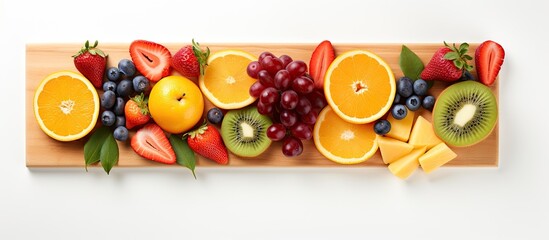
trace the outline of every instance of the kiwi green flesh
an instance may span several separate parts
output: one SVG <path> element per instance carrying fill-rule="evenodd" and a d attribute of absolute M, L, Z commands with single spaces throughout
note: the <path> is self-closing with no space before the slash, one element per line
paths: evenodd
<path fill-rule="evenodd" d="M 492 131 L 496 125 L 498 113 L 496 98 L 491 89 L 480 83 L 473 81 L 466 81 L 449 86 L 441 93 L 436 101 L 433 111 L 433 125 L 435 133 L 446 143 L 453 146 L 461 147 L 473 145 L 485 139 Z"/>
<path fill-rule="evenodd" d="M 221 134 L 226 147 L 231 152 L 236 155 L 244 157 L 254 157 L 259 155 L 265 151 L 270 146 L 272 141 L 266 136 L 266 130 L 272 123 L 269 117 L 259 114 L 256 107 L 251 106 L 243 109 L 229 111 L 223 118 L 221 129 Z"/>

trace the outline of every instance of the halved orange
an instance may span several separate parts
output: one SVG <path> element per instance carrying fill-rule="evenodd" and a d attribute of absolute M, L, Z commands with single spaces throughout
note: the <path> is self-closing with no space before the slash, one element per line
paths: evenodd
<path fill-rule="evenodd" d="M 49 136 L 60 141 L 71 141 L 79 139 L 85 136 L 95 127 L 98 117 L 100 104 L 97 92 L 93 85 L 81 74 L 69 71 L 61 71 L 51 74 L 42 80 L 35 92 L 33 103 L 34 113 L 36 119 L 41 129 Z"/>
<path fill-rule="evenodd" d="M 326 106 L 319 115 L 314 127 L 313 136 L 315 145 L 319 152 L 329 159 L 337 163 L 344 164 L 354 164 L 366 161 L 375 154 L 378 148 L 378 144 L 376 140 L 376 134 L 373 129 L 373 123 L 365 124 L 356 124 L 345 121 L 338 116 L 330 106 Z"/>
<path fill-rule="evenodd" d="M 250 54 L 239 50 L 223 50 L 215 53 L 208 58 L 208 65 L 205 70 L 205 73 L 199 77 L 199 86 L 204 95 L 216 106 L 223 109 L 237 109 L 242 108 L 254 102 L 257 99 L 249 95 L 249 88 L 256 80 L 248 76 L 246 69 L 249 63 L 257 59 L 257 58 Z"/>
<path fill-rule="evenodd" d="M 354 123 L 361 124 L 373 122 L 383 116 L 390 108 L 393 102 L 396 90 L 394 75 L 387 63 L 378 56 L 370 52 L 362 50 L 354 50 L 345 53 L 337 57 L 328 68 L 325 78 L 324 87 L 326 98 L 329 104 L 338 116 L 349 122 Z"/>

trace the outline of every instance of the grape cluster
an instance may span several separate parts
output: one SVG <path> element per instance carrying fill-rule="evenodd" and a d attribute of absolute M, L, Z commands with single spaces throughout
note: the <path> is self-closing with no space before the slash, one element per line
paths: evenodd
<path fill-rule="evenodd" d="M 108 69 L 106 74 L 108 80 L 102 84 L 103 92 L 100 97 L 100 104 L 104 111 L 102 113 L 100 118 L 103 126 L 115 128 L 113 134 L 115 139 L 121 141 L 126 141 L 128 138 L 128 130 L 126 127 L 125 108 L 125 104 L 128 98 L 135 93 L 140 93 L 148 90 L 150 84 L 148 79 L 141 75 L 137 75 L 138 73 L 133 62 L 128 59 L 123 59 L 119 62 L 118 67 L 112 67 Z"/>
<path fill-rule="evenodd" d="M 302 140 L 310 140 L 313 134 L 312 130 L 321 109 L 327 104 L 324 95 L 321 91 L 315 89 L 313 80 L 307 73 L 307 64 L 299 60 L 293 60 L 289 55 L 282 55 L 278 57 L 269 52 L 263 52 L 259 57 L 257 61 L 253 61 L 248 65 L 247 70 L 248 75 L 253 78 L 259 80 L 250 87 L 249 92 L 251 96 L 258 98 L 257 107 L 260 114 L 269 116 L 273 120 L 273 124 L 267 128 L 267 136 L 273 141 L 283 141 L 282 150 L 284 155 L 290 157 L 300 155 L 303 151 L 303 147 Z"/>

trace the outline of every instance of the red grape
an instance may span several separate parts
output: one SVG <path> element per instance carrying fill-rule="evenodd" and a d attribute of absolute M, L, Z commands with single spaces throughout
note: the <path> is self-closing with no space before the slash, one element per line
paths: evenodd
<path fill-rule="evenodd" d="M 259 102 L 260 102 L 266 105 L 272 105 L 279 100 L 279 95 L 278 90 L 272 87 L 266 87 L 261 93 L 259 97 Z"/>
<path fill-rule="evenodd" d="M 286 55 L 282 55 L 278 58 L 283 62 L 283 68 L 286 68 L 287 65 L 293 61 L 293 60 L 290 56 Z"/>
<path fill-rule="evenodd" d="M 267 70 L 260 70 L 258 73 L 258 79 L 261 84 L 267 87 L 274 87 L 274 81 L 272 77 Z"/>
<path fill-rule="evenodd" d="M 310 140 L 312 136 L 312 130 L 310 126 L 304 123 L 300 122 L 298 122 L 292 127 L 290 131 L 292 135 L 299 138 L 299 139 L 306 140 Z"/>
<path fill-rule="evenodd" d="M 273 113 L 273 105 L 268 105 L 261 102 L 258 102 L 257 105 L 258 112 L 263 115 L 271 115 L 269 114 Z"/>
<path fill-rule="evenodd" d="M 274 123 L 269 127 L 267 128 L 266 135 L 273 141 L 279 141 L 283 139 L 286 135 L 286 129 L 282 124 L 278 123 Z"/>
<path fill-rule="evenodd" d="M 259 81 L 257 81 L 250 87 L 249 92 L 249 93 L 252 97 L 257 98 L 259 97 L 262 92 L 265 88 Z"/>
<path fill-rule="evenodd" d="M 303 115 L 302 114 L 300 118 L 301 122 L 302 122 L 309 125 L 314 125 L 316 122 L 318 115 L 318 113 L 314 110 L 312 110 L 308 113 Z"/>
<path fill-rule="evenodd" d="M 288 70 L 293 78 L 301 76 L 307 72 L 307 67 L 306 63 L 300 60 L 295 60 L 297 61 L 293 61 L 286 66 L 286 70 Z"/>
<path fill-rule="evenodd" d="M 286 70 L 284 69 L 277 72 L 274 78 L 274 83 L 276 88 L 280 90 L 286 90 L 289 86 L 291 81 L 291 77 L 289 72 Z"/>
<path fill-rule="evenodd" d="M 260 54 L 258 58 L 258 62 L 261 62 L 263 59 L 264 58 L 267 56 L 275 57 L 275 55 L 269 52 L 264 52 Z"/>
<path fill-rule="evenodd" d="M 279 119 L 282 124 L 287 127 L 290 127 L 294 125 L 297 121 L 297 114 L 293 111 L 284 109 L 280 111 Z"/>
<path fill-rule="evenodd" d="M 311 103 L 313 108 L 317 108 L 321 109 L 325 107 L 327 104 L 324 94 L 320 91 L 318 90 L 316 90 L 307 95 L 307 97 Z"/>
<path fill-rule="evenodd" d="M 298 77 L 294 79 L 291 86 L 293 90 L 300 94 L 307 94 L 311 93 L 314 89 L 314 82 L 310 79 L 303 76 L 302 77 Z"/>
<path fill-rule="evenodd" d="M 281 98 L 280 102 L 281 106 L 285 109 L 291 110 L 295 108 L 296 107 L 299 100 L 298 95 L 295 91 L 291 90 L 286 90 L 281 94 Z"/>
<path fill-rule="evenodd" d="M 277 72 L 283 68 L 283 64 L 281 60 L 275 57 L 267 56 L 266 56 L 259 62 L 262 68 L 266 70 L 272 75 L 276 74 Z"/>
<path fill-rule="evenodd" d="M 296 107 L 295 110 L 298 114 L 303 115 L 304 115 L 310 112 L 312 108 L 310 101 L 305 97 L 304 96 L 300 98 Z"/>
<path fill-rule="evenodd" d="M 258 77 L 258 72 L 263 69 L 262 68 L 258 61 L 252 61 L 252 62 L 248 64 L 247 69 L 247 74 L 251 77 L 255 79 L 259 78 Z"/>
<path fill-rule="evenodd" d="M 296 156 L 300 155 L 303 151 L 303 145 L 300 139 L 297 138 L 292 136 L 287 136 L 284 140 L 282 148 L 282 151 L 285 156 L 290 157 Z"/>

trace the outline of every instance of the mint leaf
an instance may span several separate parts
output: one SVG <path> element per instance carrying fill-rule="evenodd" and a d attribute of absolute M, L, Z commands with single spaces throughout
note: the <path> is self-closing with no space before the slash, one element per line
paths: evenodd
<path fill-rule="evenodd" d="M 109 134 L 104 143 L 102 146 L 100 153 L 100 158 L 101 164 L 107 174 L 109 174 L 113 166 L 117 164 L 119 156 L 119 151 L 117 143 L 112 133 L 110 131 Z"/>
<path fill-rule="evenodd" d="M 185 137 L 182 139 L 174 135 L 170 135 L 169 140 L 176 155 L 176 162 L 180 165 L 186 167 L 191 170 L 194 177 L 196 178 L 195 170 L 196 160 L 194 153 L 190 147 L 189 147 Z"/>
<path fill-rule="evenodd" d="M 102 147 L 110 132 L 108 128 L 103 126 L 95 131 L 87 142 L 85 143 L 84 148 L 84 152 L 85 166 L 87 172 L 87 166 L 96 163 L 100 161 L 100 152 Z"/>
<path fill-rule="evenodd" d="M 413 80 L 416 80 L 420 78 L 420 75 L 424 68 L 424 65 L 420 58 L 412 51 L 406 46 L 402 44 L 402 48 L 399 61 L 399 64 L 402 71 L 405 76 Z"/>

